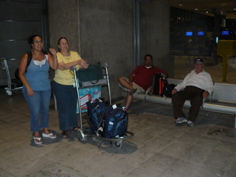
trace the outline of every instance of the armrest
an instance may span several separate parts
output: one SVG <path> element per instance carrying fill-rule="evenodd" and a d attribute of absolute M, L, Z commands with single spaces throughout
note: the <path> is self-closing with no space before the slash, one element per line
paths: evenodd
<path fill-rule="evenodd" d="M 146 93 L 146 95 L 149 94 L 150 94 L 152 87 L 151 85 L 146 91 L 145 95 Z"/>
<path fill-rule="evenodd" d="M 209 101 L 210 102 L 212 102 L 214 91 L 214 89 L 209 96 L 208 95 Z M 214 88 L 215 82 L 213 82 L 213 88 Z"/>

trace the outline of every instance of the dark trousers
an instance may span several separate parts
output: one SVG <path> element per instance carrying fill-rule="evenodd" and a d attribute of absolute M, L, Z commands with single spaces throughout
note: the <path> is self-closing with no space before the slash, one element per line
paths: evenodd
<path fill-rule="evenodd" d="M 186 117 L 183 112 L 183 106 L 186 100 L 189 99 L 191 104 L 190 110 L 189 111 L 189 115 L 187 119 L 193 122 L 195 122 L 196 118 L 197 117 L 201 106 L 203 102 L 203 94 L 204 90 L 201 89 L 193 86 L 187 86 L 184 90 L 176 92 L 173 96 L 172 94 L 172 101 L 174 118 L 177 119 L 178 117 L 182 117 L 186 118 Z"/>
<path fill-rule="evenodd" d="M 71 127 L 77 127 L 78 125 L 78 114 L 76 113 L 78 96 L 77 95 L 76 89 L 71 85 L 63 85 L 59 84 L 54 81 L 52 82 L 53 88 L 53 90 L 56 97 L 57 105 L 59 120 L 59 126 L 60 130 L 67 130 Z"/>

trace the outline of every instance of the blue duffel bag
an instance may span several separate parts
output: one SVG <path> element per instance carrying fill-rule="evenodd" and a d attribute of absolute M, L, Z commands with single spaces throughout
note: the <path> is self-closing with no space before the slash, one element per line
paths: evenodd
<path fill-rule="evenodd" d="M 87 120 L 90 127 L 91 132 L 94 133 L 97 131 L 100 126 L 101 122 L 102 122 L 104 110 L 106 109 L 106 105 L 104 101 L 100 99 L 95 99 L 94 101 L 90 101 L 85 104 L 87 104 L 88 114 L 88 120 Z"/>
<path fill-rule="evenodd" d="M 102 137 L 107 138 L 117 138 L 122 137 L 126 134 L 128 126 L 128 116 L 127 112 L 124 111 L 121 106 L 114 104 L 116 105 L 109 106 L 105 109 L 103 115 L 103 119 L 99 129 L 100 130 L 99 133 Z"/>

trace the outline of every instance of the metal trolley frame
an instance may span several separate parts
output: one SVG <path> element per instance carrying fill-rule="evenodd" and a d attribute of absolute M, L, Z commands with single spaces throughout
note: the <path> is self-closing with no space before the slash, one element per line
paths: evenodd
<path fill-rule="evenodd" d="M 14 92 L 18 92 L 22 90 L 23 86 L 20 86 L 16 87 L 18 86 L 13 87 L 14 83 L 15 85 L 17 84 L 13 82 L 13 79 L 11 77 L 9 67 L 6 59 L 0 59 L 2 70 L 3 68 L 6 72 L 7 78 L 7 87 L 5 87 L 5 91 L 7 95 L 11 96 L 13 93 Z"/>
<path fill-rule="evenodd" d="M 76 76 L 76 70 L 73 66 L 71 69 L 73 71 L 75 83 L 74 84 L 75 88 L 76 86 L 77 96 L 78 94 L 77 108 L 79 115 L 80 126 L 80 130 L 78 132 L 79 137 L 82 141 L 86 136 L 83 131 L 82 116 L 81 102 L 80 97 L 79 89 L 88 88 L 88 87 L 103 86 L 107 86 L 108 90 L 109 103 L 111 106 L 111 95 L 110 86 L 108 70 L 108 66 L 105 62 L 102 66 L 103 69 L 105 69 L 105 73 L 104 78 L 97 81 L 94 81 L 80 82 Z M 81 83 L 81 87 L 80 85 L 79 83 Z M 96 84 L 93 84 L 94 83 Z"/>
<path fill-rule="evenodd" d="M 122 141 L 127 138 L 129 138 L 133 136 L 133 133 L 129 132 L 127 132 L 127 136 L 116 138 L 106 138 L 100 137 L 96 135 L 86 134 L 83 129 L 82 118 L 82 113 L 80 96 L 79 89 L 98 86 L 107 86 L 108 90 L 109 103 L 111 106 L 111 97 L 110 84 L 109 80 L 108 67 L 107 63 L 103 63 L 102 67 L 105 71 L 105 74 L 103 79 L 97 81 L 95 85 L 94 83 L 93 85 L 94 81 L 80 82 L 76 76 L 76 72 L 75 68 L 71 68 L 71 69 L 73 72 L 74 76 L 75 84 L 74 84 L 76 88 L 78 97 L 78 110 L 79 114 L 80 128 L 78 131 L 78 136 L 80 140 L 84 140 L 85 138 L 89 136 L 94 138 L 97 137 L 101 139 L 109 140 L 111 144 L 114 141 L 115 146 L 118 148 L 122 147 Z M 102 142 L 101 142 L 100 146 L 104 143 Z M 81 87 L 80 85 L 79 83 L 81 83 Z"/>

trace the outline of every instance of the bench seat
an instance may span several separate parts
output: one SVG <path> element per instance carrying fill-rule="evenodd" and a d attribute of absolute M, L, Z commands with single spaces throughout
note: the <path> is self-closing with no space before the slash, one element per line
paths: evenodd
<path fill-rule="evenodd" d="M 209 111 L 222 113 L 236 115 L 236 104 L 229 103 L 217 102 L 213 101 L 211 102 L 205 102 L 203 106 L 203 110 L 205 110 Z"/>
<path fill-rule="evenodd" d="M 235 123 L 234 128 L 236 128 L 236 84 L 232 84 L 217 82 L 218 83 L 214 83 L 214 90 L 211 96 L 206 100 L 205 100 L 201 109 L 202 110 L 227 114 L 230 114 L 235 116 Z M 144 100 L 150 102 L 168 105 L 172 105 L 172 100 L 171 98 L 167 98 L 156 95 L 142 94 L 138 94 L 133 96 L 135 97 L 133 98 L 140 100 Z M 176 85 L 182 81 L 183 80 L 169 78 L 168 81 L 171 84 L 176 84 Z M 191 105 L 189 100 L 186 100 L 184 104 L 184 108 L 189 108 Z"/>

